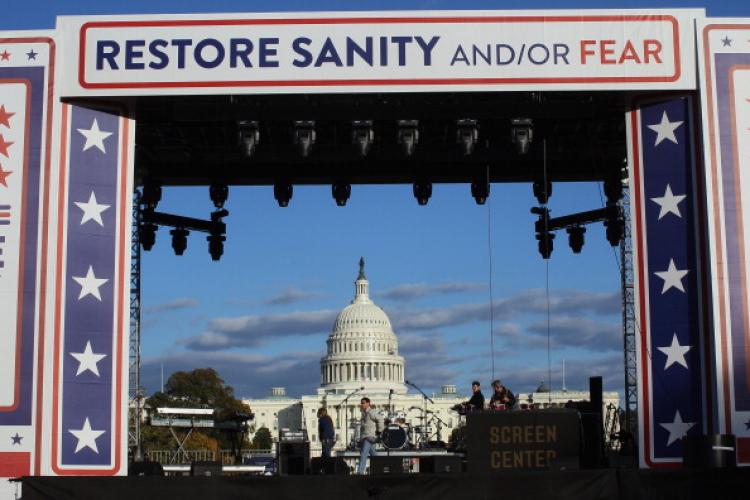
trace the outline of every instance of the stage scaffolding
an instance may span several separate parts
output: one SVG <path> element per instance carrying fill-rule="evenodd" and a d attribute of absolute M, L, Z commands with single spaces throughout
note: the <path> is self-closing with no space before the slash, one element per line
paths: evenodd
<path fill-rule="evenodd" d="M 634 295 L 634 281 L 630 207 L 630 196 L 629 187 L 623 188 L 623 196 L 620 202 L 624 225 L 623 238 L 620 243 L 622 302 L 622 315 L 624 348 L 625 390 L 624 399 L 625 417 L 624 428 L 637 437 L 637 412 L 638 408 L 637 401 L 637 369 L 636 346 L 636 326 Z"/>
<path fill-rule="evenodd" d="M 129 398 L 128 402 L 129 420 L 129 436 L 128 445 L 130 450 L 135 450 L 135 458 L 142 459 L 140 432 L 143 397 L 143 393 L 140 382 L 141 361 L 140 356 L 140 311 L 141 307 L 140 292 L 140 244 L 139 231 L 141 215 L 140 205 L 141 199 L 141 193 L 136 189 L 133 195 L 131 239 L 130 297 L 129 360 Z"/>

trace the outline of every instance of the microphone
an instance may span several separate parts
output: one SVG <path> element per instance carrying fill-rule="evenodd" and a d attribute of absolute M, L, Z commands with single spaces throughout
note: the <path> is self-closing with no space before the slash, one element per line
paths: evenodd
<path fill-rule="evenodd" d="M 363 386 L 359 388 L 359 390 L 363 390 L 366 388 Z"/>
<path fill-rule="evenodd" d="M 392 394 L 394 393 L 394 390 L 393 389 L 389 389 L 389 393 Z"/>
<path fill-rule="evenodd" d="M 409 380 L 405 380 L 405 383 L 409 385 L 412 385 L 410 381 Z"/>

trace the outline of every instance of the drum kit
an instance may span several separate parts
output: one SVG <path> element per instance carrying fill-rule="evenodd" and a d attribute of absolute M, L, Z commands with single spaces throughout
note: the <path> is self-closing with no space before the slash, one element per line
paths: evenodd
<path fill-rule="evenodd" d="M 446 446 L 439 440 L 442 421 L 430 411 L 422 410 L 422 415 L 416 418 L 420 421 L 420 425 L 411 425 L 407 420 L 407 412 L 380 412 L 386 424 L 381 435 L 381 444 L 387 450 L 391 451 L 420 449 Z M 360 440 L 360 420 L 351 420 L 350 424 L 352 439 L 350 443 L 350 448 L 356 448 Z M 414 407 L 411 409 L 422 409 Z"/>

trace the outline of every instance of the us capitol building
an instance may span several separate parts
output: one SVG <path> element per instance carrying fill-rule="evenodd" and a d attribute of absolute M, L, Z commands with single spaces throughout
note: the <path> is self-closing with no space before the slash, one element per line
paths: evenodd
<path fill-rule="evenodd" d="M 418 427 L 429 434 L 428 440 L 447 442 L 453 429 L 459 425 L 459 415 L 450 408 L 469 398 L 457 394 L 455 385 L 443 385 L 440 394 L 428 394 L 433 403 L 417 392 L 408 394 L 405 361 L 399 354 L 398 341 L 387 315 L 369 296 L 369 284 L 364 271 L 364 260 L 360 259 L 359 274 L 355 282 L 355 297 L 338 315 L 327 341 L 327 351 L 320 363 L 320 385 L 315 395 L 304 395 L 299 399 L 288 396 L 284 387 L 274 387 L 270 397 L 259 399 L 243 399 L 252 408 L 255 418 L 251 427 L 250 440 L 254 436 L 254 432 L 263 427 L 269 429 L 275 442 L 278 438 L 280 429 L 307 430 L 313 454 L 319 454 L 321 447 L 317 431 L 317 410 L 325 406 L 334 423 L 336 434 L 336 450 L 345 449 L 348 443 L 356 443 L 358 439 L 359 400 L 364 396 L 369 397 L 374 409 L 402 420 L 413 430 Z M 555 397 L 549 405 L 558 406 L 584 395 L 564 393 Z M 539 396 L 539 401 L 547 401 L 549 394 L 534 394 L 527 395 L 518 394 L 519 402 Z M 605 402 L 614 400 L 618 403 L 618 394 L 604 393 Z M 488 380 L 482 387 L 488 401 L 491 394 Z"/>

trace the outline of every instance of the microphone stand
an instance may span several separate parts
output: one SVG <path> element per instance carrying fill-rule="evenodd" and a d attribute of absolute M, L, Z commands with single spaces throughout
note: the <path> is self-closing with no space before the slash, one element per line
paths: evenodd
<path fill-rule="evenodd" d="M 364 389 L 364 387 L 359 387 L 361 388 L 357 388 L 345 397 L 343 401 L 336 406 L 337 410 L 344 406 L 345 416 L 345 434 L 344 438 L 345 450 L 349 448 L 348 437 L 348 409 L 346 406 L 347 401 L 354 395 Z"/>
<path fill-rule="evenodd" d="M 419 387 L 415 384 L 405 379 L 405 383 L 410 386 L 417 390 L 423 397 L 423 405 L 421 421 L 422 425 L 422 431 L 424 431 L 425 423 L 426 411 L 427 413 L 426 406 L 426 401 L 428 401 L 432 404 L 435 404 L 433 400 Z M 421 446 L 424 447 L 424 443 L 421 443 Z"/>

